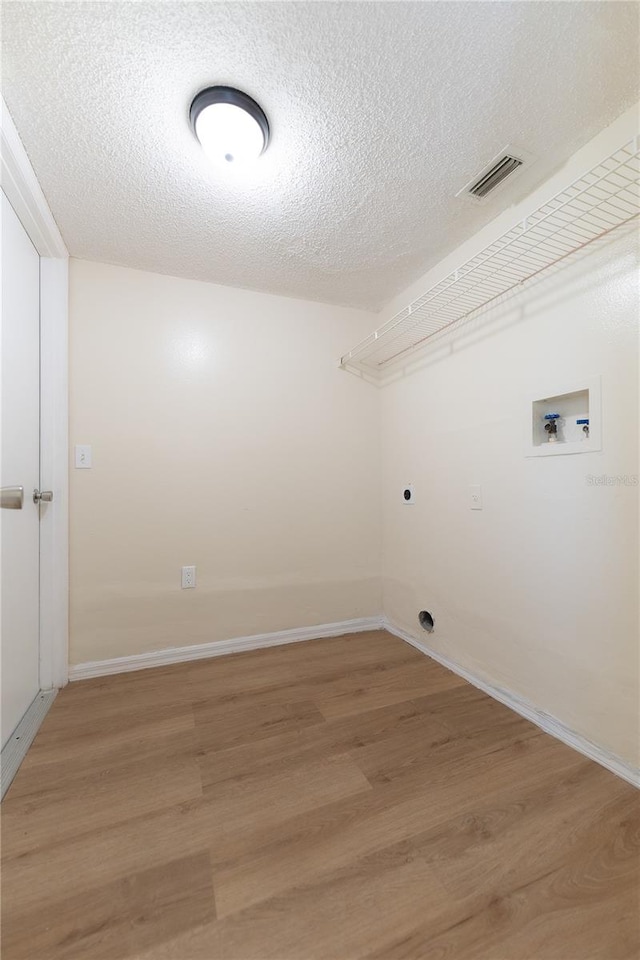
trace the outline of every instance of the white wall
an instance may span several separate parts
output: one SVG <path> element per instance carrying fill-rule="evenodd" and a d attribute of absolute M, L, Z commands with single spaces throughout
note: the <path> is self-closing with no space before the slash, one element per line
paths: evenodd
<path fill-rule="evenodd" d="M 70 283 L 70 443 L 93 445 L 93 469 L 71 471 L 71 557 L 70 662 L 75 663 L 379 614 L 379 396 L 368 386 L 336 368 L 336 357 L 371 329 L 374 319 L 365 312 L 288 299 L 72 259 Z M 197 564 L 197 589 L 180 590 L 181 565 Z"/>
<path fill-rule="evenodd" d="M 450 334 L 420 357 L 419 371 L 382 389 L 384 612 L 390 620 L 427 645 L 487 681 L 533 703 L 585 737 L 631 763 L 638 764 L 638 316 L 638 237 L 636 228 Z M 574 390 L 576 381 L 594 376 L 602 377 L 602 450 L 586 455 L 525 458 L 526 397 Z M 636 111 L 625 116 L 573 158 L 549 186 L 482 232 L 392 304 L 385 317 L 501 233 L 510 224 L 638 131 Z M 482 485 L 484 510 L 470 511 L 468 485 Z M 437 629 L 429 636 L 417 624 L 420 609 L 432 611 Z M 404 483 L 414 483 L 415 505 L 405 507 L 400 494 Z M 629 478 L 609 485 L 589 484 L 589 475 Z"/>

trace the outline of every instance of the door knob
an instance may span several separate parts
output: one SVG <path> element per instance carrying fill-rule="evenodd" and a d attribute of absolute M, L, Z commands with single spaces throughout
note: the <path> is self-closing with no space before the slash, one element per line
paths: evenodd
<path fill-rule="evenodd" d="M 7 509 L 23 509 L 24 490 L 22 486 L 12 486 L 0 488 L 0 508 Z"/>
<path fill-rule="evenodd" d="M 34 503 L 45 502 L 49 502 L 53 501 L 53 491 L 39 491 L 38 489 L 34 489 L 33 494 L 33 499 Z"/>

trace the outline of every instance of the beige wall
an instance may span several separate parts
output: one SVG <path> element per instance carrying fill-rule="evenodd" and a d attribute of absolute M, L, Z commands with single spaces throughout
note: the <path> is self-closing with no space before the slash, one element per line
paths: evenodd
<path fill-rule="evenodd" d="M 502 307 L 491 309 L 423 353 L 416 373 L 382 390 L 384 614 L 417 639 L 486 680 L 525 699 L 604 748 L 637 765 L 638 761 L 638 317 L 638 235 L 636 229 L 540 282 Z M 527 459 L 524 454 L 528 398 L 573 390 L 577 380 L 602 377 L 602 451 L 586 454 Z M 568 182 L 633 135 L 637 120 L 629 115 L 578 154 L 555 183 Z M 430 609 L 436 620 L 436 632 L 427 636 L 416 623 L 419 610 Z M 496 223 L 466 248 L 470 256 L 501 232 Z M 470 511 L 469 485 L 482 485 L 484 510 Z M 401 503 L 404 483 L 413 483 L 416 501 L 410 508 Z M 440 277 L 434 272 L 403 297 L 405 302 Z M 589 484 L 590 476 L 620 478 L 609 485 Z M 508 215 L 511 222 L 527 212 L 524 206 Z M 453 268 L 460 251 L 439 272 Z"/>
<path fill-rule="evenodd" d="M 72 259 L 70 289 L 71 445 L 92 444 L 93 469 L 71 471 L 71 664 L 75 663 L 379 614 L 379 397 L 368 385 L 336 369 L 337 356 L 371 330 L 373 318 L 364 312 L 271 296 Z M 180 590 L 180 567 L 197 564 L 197 589 Z"/>

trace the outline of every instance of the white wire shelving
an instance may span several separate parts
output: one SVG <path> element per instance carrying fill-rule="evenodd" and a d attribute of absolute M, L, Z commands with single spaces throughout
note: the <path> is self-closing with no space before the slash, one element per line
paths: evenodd
<path fill-rule="evenodd" d="M 557 264 L 561 262 L 640 216 L 640 145 L 637 136 L 590 170 L 401 310 L 339 359 L 339 366 L 377 382 L 383 382 L 387 376 L 409 361 L 428 341 Z"/>

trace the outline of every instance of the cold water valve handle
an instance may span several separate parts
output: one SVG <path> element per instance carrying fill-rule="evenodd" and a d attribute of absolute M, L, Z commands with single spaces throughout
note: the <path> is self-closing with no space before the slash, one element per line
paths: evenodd
<path fill-rule="evenodd" d="M 582 426 L 582 430 L 584 434 L 584 439 L 589 439 L 589 422 L 590 422 L 588 418 L 582 418 L 576 420 L 576 424 Z"/>
<path fill-rule="evenodd" d="M 551 414 L 546 414 L 544 418 L 546 422 L 544 428 L 548 435 L 548 443 L 556 442 L 558 438 L 557 435 L 557 421 L 560 419 L 560 415 L 556 413 L 549 413 Z"/>

